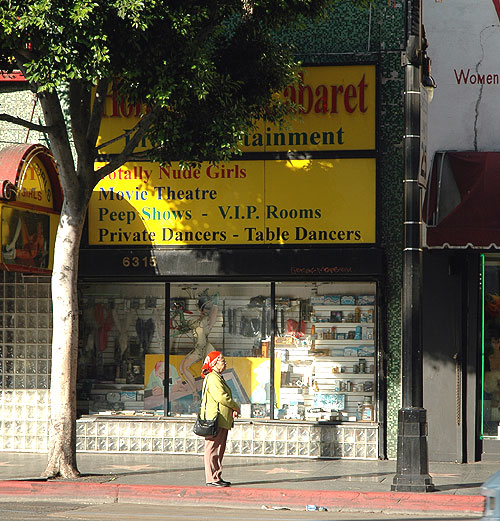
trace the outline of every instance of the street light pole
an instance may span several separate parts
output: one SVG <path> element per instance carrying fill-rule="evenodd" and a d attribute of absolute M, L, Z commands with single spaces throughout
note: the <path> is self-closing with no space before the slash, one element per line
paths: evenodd
<path fill-rule="evenodd" d="M 407 492 L 428 492 L 434 489 L 428 469 L 427 426 L 426 411 L 423 407 L 422 313 L 422 236 L 421 194 L 419 183 L 420 157 L 420 102 L 421 75 L 420 73 L 422 32 L 421 25 L 421 0 L 407 0 L 407 45 L 402 62 L 405 72 L 404 101 L 404 122 L 405 133 L 403 141 L 404 152 L 404 225 L 402 312 L 402 407 L 398 413 L 397 469 L 391 488 L 394 491 Z"/>

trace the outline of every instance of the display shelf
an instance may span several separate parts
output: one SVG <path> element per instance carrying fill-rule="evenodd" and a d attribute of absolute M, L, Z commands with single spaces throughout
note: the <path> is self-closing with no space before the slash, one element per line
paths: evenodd
<path fill-rule="evenodd" d="M 375 356 L 347 356 L 341 355 L 335 356 L 319 356 L 312 354 L 308 356 L 314 357 L 314 361 L 324 361 L 326 362 L 342 360 L 353 361 L 357 361 L 361 358 L 368 360 L 374 360 Z M 289 363 L 294 363 L 295 361 L 290 360 Z"/>
<path fill-rule="evenodd" d="M 319 297 L 315 296 L 311 301 L 311 306 L 305 306 L 302 315 L 284 316 L 302 325 L 300 331 L 305 334 L 296 340 L 296 347 L 280 346 L 286 352 L 281 363 L 286 363 L 287 381 L 293 385 L 296 381 L 305 384 L 297 387 L 282 386 L 280 393 L 280 404 L 286 406 L 288 401 L 287 414 L 294 418 L 311 416 L 311 409 L 318 409 L 317 413 L 326 417 L 330 414 L 361 421 L 363 407 L 374 415 L 374 408 L 376 364 L 376 315 L 377 309 L 375 304 L 346 305 L 335 303 L 321 304 L 313 301 Z M 364 371 L 359 371 L 360 360 Z"/>
<path fill-rule="evenodd" d="M 342 379 L 346 377 L 363 378 L 367 378 L 371 380 L 375 374 L 371 373 L 361 373 L 343 372 L 339 372 L 337 373 L 332 373 L 328 375 L 328 378 L 333 379 Z M 315 379 L 321 379 L 325 380 L 326 378 L 322 376 L 323 377 L 318 377 Z"/>
<path fill-rule="evenodd" d="M 330 392 L 327 394 L 346 394 L 350 396 L 372 396 L 376 391 L 334 391 L 330 393 L 331 389 L 324 389 Z M 280 390 L 280 400 L 285 396 L 289 399 L 292 395 L 296 399 L 299 395 L 303 401 L 307 401 L 307 399 L 314 399 L 314 394 L 299 393 L 291 395 L 284 392 L 283 394 Z M 293 389 L 293 387 L 280 387 L 280 389 Z"/>
<path fill-rule="evenodd" d="M 375 308 L 375 305 L 353 305 L 331 304 L 316 304 L 312 306 L 315 311 L 356 311 L 354 310 L 359 309 L 362 311 L 373 309 Z"/>
<path fill-rule="evenodd" d="M 316 329 L 326 327 L 344 327 L 361 326 L 374 327 L 376 322 L 329 322 L 317 321 L 315 322 L 311 322 L 311 326 L 314 325 Z"/>
<path fill-rule="evenodd" d="M 374 393 L 374 391 L 335 391 L 335 394 L 357 395 L 373 395 Z"/>
<path fill-rule="evenodd" d="M 341 344 L 352 345 L 360 344 L 360 343 L 372 346 L 375 343 L 373 339 L 344 339 L 313 339 L 315 344 L 315 345 L 320 344 L 325 344 L 323 345 L 332 344 L 337 345 Z"/>

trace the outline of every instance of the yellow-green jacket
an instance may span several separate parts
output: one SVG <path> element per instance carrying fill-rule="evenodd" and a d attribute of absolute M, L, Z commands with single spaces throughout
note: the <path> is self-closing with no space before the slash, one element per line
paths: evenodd
<path fill-rule="evenodd" d="M 233 400 L 231 390 L 220 374 L 212 372 L 205 377 L 204 388 L 204 394 L 201 405 L 201 418 L 208 419 L 214 418 L 217 414 L 217 425 L 221 428 L 231 429 L 234 423 L 233 416 L 233 410 L 240 411 L 240 406 Z M 219 404 L 217 413 L 217 404 Z"/>

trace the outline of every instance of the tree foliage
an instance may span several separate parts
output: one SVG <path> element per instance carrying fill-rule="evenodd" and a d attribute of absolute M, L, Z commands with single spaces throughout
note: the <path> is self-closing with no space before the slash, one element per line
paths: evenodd
<path fill-rule="evenodd" d="M 295 65 L 288 48 L 274 36 L 274 30 L 308 17 L 321 15 L 333 2 L 326 0 L 183 0 L 171 1 L 149 0 L 46 0 L 22 1 L 0 0 L 0 45 L 3 67 L 20 67 L 35 91 L 42 92 L 72 88 L 80 107 L 70 106 L 71 115 L 79 121 L 73 123 L 72 132 L 85 131 L 91 113 L 90 86 L 115 80 L 115 88 L 133 100 L 141 100 L 149 106 L 151 114 L 143 130 L 155 146 L 157 159 L 226 159 L 243 133 L 257 119 L 264 116 L 273 121 L 282 121 L 284 113 L 274 93 L 292 80 Z M 73 135 L 76 146 L 79 137 Z"/>

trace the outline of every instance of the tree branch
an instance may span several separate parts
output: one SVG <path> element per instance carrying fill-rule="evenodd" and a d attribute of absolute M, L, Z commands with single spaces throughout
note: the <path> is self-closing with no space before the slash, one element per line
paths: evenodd
<path fill-rule="evenodd" d="M 125 132 L 118 136 L 103 143 L 96 147 L 96 150 L 99 150 L 108 146 L 116 142 L 124 139 L 135 131 L 136 127 L 127 130 L 125 130 Z"/>
<path fill-rule="evenodd" d="M 43 133 L 48 133 L 54 128 L 47 126 L 41 125 L 16 117 L 4 113 L 0 113 L 0 121 L 4 121 L 18 125 L 27 128 L 31 130 L 36 131 Z"/>
<path fill-rule="evenodd" d="M 86 139 L 90 146 L 95 146 L 99 133 L 102 118 L 103 108 L 105 104 L 107 92 L 110 80 L 105 78 L 100 80 L 97 85 L 87 131 Z"/>
<path fill-rule="evenodd" d="M 90 93 L 82 81 L 78 80 L 71 80 L 69 86 L 70 113 L 73 141 L 79 157 L 83 155 L 88 155 L 89 149 L 86 138 L 87 123 L 90 116 Z"/>
<path fill-rule="evenodd" d="M 153 125 L 159 111 L 153 108 L 152 107 L 151 111 L 144 115 L 131 131 L 131 132 L 135 132 L 123 149 L 121 153 L 116 156 L 107 164 L 96 171 L 95 172 L 96 179 L 95 184 L 119 167 L 128 160 L 137 146 L 141 141 L 149 128 Z"/>
<path fill-rule="evenodd" d="M 75 182 L 76 172 L 65 121 L 61 106 L 59 97 L 55 91 L 50 92 L 40 92 L 39 97 L 43 112 L 44 119 L 49 126 L 50 132 L 49 137 L 51 150 L 56 160 L 64 193 L 68 190 L 70 185 Z"/>
<path fill-rule="evenodd" d="M 25 78 L 27 77 L 26 71 L 26 67 L 24 65 L 25 60 L 27 61 L 31 59 L 29 51 L 23 50 L 19 50 L 15 52 L 14 51 L 13 56 L 19 69 L 22 73 Z M 28 82 L 30 90 L 35 93 L 38 91 L 38 85 L 32 82 Z"/>

